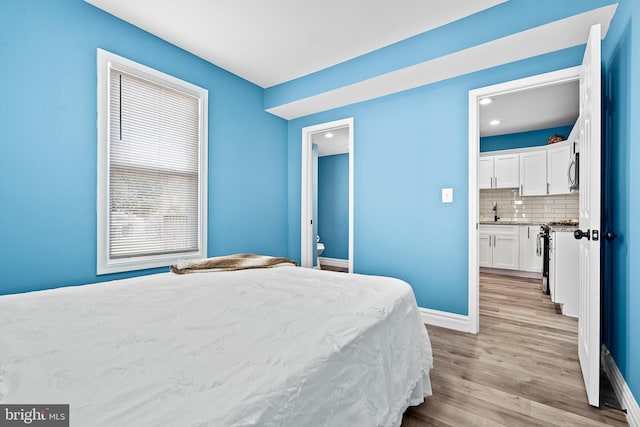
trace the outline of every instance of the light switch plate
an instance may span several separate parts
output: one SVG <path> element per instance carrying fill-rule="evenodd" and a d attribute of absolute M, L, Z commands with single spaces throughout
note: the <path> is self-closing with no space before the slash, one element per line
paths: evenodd
<path fill-rule="evenodd" d="M 453 189 L 451 188 L 443 188 L 442 191 L 442 203 L 452 203 L 453 201 Z"/>

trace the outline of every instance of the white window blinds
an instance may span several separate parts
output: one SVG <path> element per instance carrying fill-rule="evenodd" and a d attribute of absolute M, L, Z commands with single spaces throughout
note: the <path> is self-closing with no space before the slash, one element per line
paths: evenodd
<path fill-rule="evenodd" d="M 205 89 L 101 49 L 97 49 L 98 75 L 97 108 L 98 112 L 97 249 L 97 273 L 102 274 L 166 266 L 176 262 L 181 258 L 206 258 L 207 214 L 207 122 L 208 93 Z"/>
<path fill-rule="evenodd" d="M 116 70 L 110 69 L 110 94 L 108 209 L 108 253 L 110 259 L 126 258 L 176 253 L 198 252 L 199 248 L 200 201 L 199 180 L 199 98 Z"/>

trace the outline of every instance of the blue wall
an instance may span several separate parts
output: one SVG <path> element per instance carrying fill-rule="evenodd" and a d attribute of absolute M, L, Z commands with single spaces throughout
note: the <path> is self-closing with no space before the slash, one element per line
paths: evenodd
<path fill-rule="evenodd" d="M 289 255 L 299 260 L 300 220 L 301 133 L 303 127 L 354 116 L 354 272 L 398 277 L 412 284 L 419 306 L 467 315 L 468 292 L 468 90 L 549 71 L 574 66 L 581 62 L 584 46 L 570 49 L 491 69 L 373 100 L 289 121 Z M 454 204 L 441 204 L 442 187 L 453 187 Z"/>
<path fill-rule="evenodd" d="M 640 225 L 640 147 L 638 143 L 640 139 L 640 86 L 637 81 L 640 70 L 640 2 L 633 0 L 622 0 L 603 46 L 604 78 L 605 88 L 611 88 L 604 96 L 605 145 L 604 154 L 604 192 L 603 230 L 617 232 L 618 238 L 612 242 L 603 241 L 604 329 L 604 340 L 637 401 L 640 401 L 640 304 Z"/>
<path fill-rule="evenodd" d="M 318 163 L 318 189 L 319 211 L 318 224 L 320 237 L 325 246 L 325 252 L 320 256 L 324 257 L 348 260 L 348 251 L 349 185 L 349 154 L 344 154 L 319 157 Z"/>
<path fill-rule="evenodd" d="M 486 137 L 480 138 L 480 151 L 483 152 L 541 146 L 547 145 L 549 137 L 555 134 L 559 134 L 567 138 L 572 130 L 573 125 L 567 126 L 552 128 L 502 135 Z"/>
<path fill-rule="evenodd" d="M 0 74 L 5 102 L 0 103 L 0 125 L 3 130 L 0 163 L 0 256 L 5 267 L 0 284 L 0 294 L 93 282 L 164 270 L 160 269 L 129 274 L 96 276 L 96 48 L 102 48 L 193 83 L 209 90 L 209 209 L 208 250 L 210 255 L 247 251 L 280 255 L 287 255 L 287 169 L 286 122 L 263 111 L 264 93 L 262 89 L 116 18 L 80 0 L 3 0 L 0 4 Z"/>

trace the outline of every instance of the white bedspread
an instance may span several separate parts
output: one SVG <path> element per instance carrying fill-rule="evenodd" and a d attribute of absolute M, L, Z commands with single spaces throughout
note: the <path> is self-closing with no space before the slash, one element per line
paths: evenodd
<path fill-rule="evenodd" d="M 0 297 L 0 403 L 69 404 L 71 426 L 398 426 L 406 406 L 420 403 L 431 391 L 428 373 L 432 365 L 431 347 L 410 286 L 398 279 L 328 272 L 293 267 L 184 275 L 168 273 L 105 283 Z"/>

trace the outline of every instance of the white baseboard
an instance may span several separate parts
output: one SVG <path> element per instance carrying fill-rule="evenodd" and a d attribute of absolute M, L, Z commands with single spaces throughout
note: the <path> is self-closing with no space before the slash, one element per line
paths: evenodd
<path fill-rule="evenodd" d="M 428 325 L 432 325 L 446 328 L 463 332 L 471 332 L 470 324 L 468 316 L 419 307 L 419 309 L 423 322 Z"/>
<path fill-rule="evenodd" d="M 340 259 L 323 257 L 318 257 L 320 264 L 328 266 L 343 268 L 349 268 L 349 261 L 344 259 Z"/>
<path fill-rule="evenodd" d="M 602 362 L 604 369 L 608 376 L 618 399 L 623 409 L 627 409 L 627 417 L 630 427 L 640 427 L 640 408 L 629 387 L 612 357 L 608 349 L 603 344 L 602 349 Z"/>
<path fill-rule="evenodd" d="M 525 278 L 542 279 L 542 273 L 538 272 L 531 272 L 519 270 L 514 270 L 502 269 L 486 267 L 480 267 L 480 272 L 485 273 L 495 274 L 502 275 L 513 276 Z"/>

